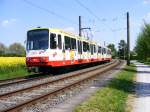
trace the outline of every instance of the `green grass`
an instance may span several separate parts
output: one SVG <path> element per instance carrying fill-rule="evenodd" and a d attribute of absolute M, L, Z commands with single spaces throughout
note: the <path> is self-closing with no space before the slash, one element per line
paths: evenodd
<path fill-rule="evenodd" d="M 4 73 L 4 71 L 0 71 L 0 80 L 10 79 L 20 77 L 27 76 L 30 74 L 26 71 L 28 70 L 23 66 L 19 66 L 21 67 L 13 68 L 13 70 L 11 66 L 11 68 L 7 68 L 5 71 Z"/>
<path fill-rule="evenodd" d="M 150 62 L 144 62 L 144 64 L 149 65 L 150 65 Z"/>
<path fill-rule="evenodd" d="M 138 62 L 143 63 L 147 65 L 150 65 L 150 62 L 146 61 L 138 60 Z"/>
<path fill-rule="evenodd" d="M 134 86 L 133 79 L 135 75 L 136 71 L 134 66 L 133 65 L 131 66 L 126 66 L 122 71 L 117 74 L 115 78 L 111 80 L 107 87 L 105 87 L 99 90 L 93 95 L 85 102 L 84 102 L 77 107 L 76 108 L 74 111 L 77 112 L 125 112 L 126 106 L 126 101 L 129 94 L 133 93 Z"/>

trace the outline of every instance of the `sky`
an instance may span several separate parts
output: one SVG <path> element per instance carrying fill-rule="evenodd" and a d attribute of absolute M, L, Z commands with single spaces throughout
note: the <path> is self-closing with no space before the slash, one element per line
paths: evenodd
<path fill-rule="evenodd" d="M 118 42 L 122 39 L 126 40 L 126 12 L 129 11 L 130 15 L 130 27 L 131 47 L 131 51 L 135 46 L 137 37 L 141 30 L 145 22 L 150 23 L 150 0 L 0 0 L 0 42 L 8 46 L 15 42 L 20 42 L 23 46 L 26 39 L 26 35 L 27 31 L 33 28 L 38 27 L 58 28 L 78 35 L 78 16 L 82 16 L 82 28 L 90 27 L 92 31 L 86 30 L 83 31 L 83 35 L 89 35 L 91 40 L 92 39 L 103 45 L 105 41 L 106 46 L 111 43 L 115 44 L 116 48 L 118 47 Z"/>

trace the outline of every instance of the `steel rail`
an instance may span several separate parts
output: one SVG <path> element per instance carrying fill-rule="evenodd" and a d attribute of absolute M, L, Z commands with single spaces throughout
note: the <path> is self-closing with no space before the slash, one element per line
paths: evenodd
<path fill-rule="evenodd" d="M 102 68 L 101 66 L 102 69 L 101 69 L 96 72 L 92 74 L 94 75 L 87 76 L 87 77 L 80 80 L 78 80 L 72 83 L 67 85 L 64 87 L 58 88 L 46 94 L 30 100 L 16 106 L 15 106 L 3 111 L 3 112 L 10 111 L 12 112 L 13 110 L 13 112 L 18 110 L 24 107 L 24 106 L 32 104 L 34 102 L 36 102 L 51 95 L 57 94 L 59 92 L 64 91 L 64 90 L 74 86 L 88 80 L 93 78 L 100 74 L 101 73 L 103 73 L 111 69 L 116 66 L 121 62 L 119 61 L 115 61 L 114 63 L 110 64 L 109 64 L 105 67 Z M 91 72 L 93 71 L 88 71 Z M 86 73 L 85 71 L 84 73 Z"/>
<path fill-rule="evenodd" d="M 5 96 L 11 96 L 9 95 L 17 93 L 28 90 L 35 88 L 37 88 L 44 85 L 57 82 L 60 81 L 73 77 L 78 76 L 84 74 L 88 72 L 95 71 L 96 70 L 104 67 L 112 64 L 116 62 L 114 60 L 113 62 L 103 65 L 97 67 L 93 69 L 94 68 L 89 68 L 89 69 L 79 73 L 72 73 L 71 75 L 67 75 L 59 78 L 57 79 L 51 80 L 45 83 L 46 82 L 43 83 L 28 87 L 21 89 L 20 89 L 10 92 L 2 94 L 0 94 L 0 98 L 4 97 Z"/>

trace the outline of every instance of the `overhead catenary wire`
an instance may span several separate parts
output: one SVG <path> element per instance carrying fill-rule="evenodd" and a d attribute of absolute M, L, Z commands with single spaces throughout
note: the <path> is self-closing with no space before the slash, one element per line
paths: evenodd
<path fill-rule="evenodd" d="M 77 0 L 75 0 L 76 2 L 77 3 L 86 10 L 89 12 L 87 13 L 89 13 L 93 16 L 98 20 L 102 22 L 104 22 L 108 21 L 108 19 L 105 18 L 100 18 L 89 8 L 84 5 L 81 1 Z M 119 19 L 118 15 L 117 17 L 113 17 L 112 19 L 109 19 L 111 21 L 118 21 Z M 127 18 L 123 18 L 121 19 L 125 19 Z"/>
<path fill-rule="evenodd" d="M 91 11 L 91 10 L 78 0 L 75 0 L 79 5 L 85 9 L 98 20 L 100 21 L 102 20 Z"/>
<path fill-rule="evenodd" d="M 49 13 L 49 14 L 59 18 L 60 19 L 67 22 L 71 23 L 75 25 L 78 25 L 78 23 L 77 23 L 72 20 L 71 20 L 68 18 L 59 14 L 58 14 L 55 12 L 43 7 L 32 2 L 28 0 L 23 0 L 23 1 L 33 7 L 37 8 L 46 12 Z"/>
<path fill-rule="evenodd" d="M 81 1 L 77 0 L 75 0 L 77 4 L 78 4 L 82 7 L 90 14 L 94 17 L 100 22 L 102 23 L 110 29 L 110 31 L 114 32 L 119 31 L 119 29 L 120 29 L 120 30 L 120 31 L 124 29 L 123 27 L 122 29 L 120 28 L 119 27 L 116 31 L 116 29 L 109 28 L 111 27 L 109 26 L 105 23 L 107 20 L 106 18 L 100 18 L 89 8 L 84 5 Z M 115 17 L 110 20 L 114 22 L 115 22 L 119 20 L 118 17 Z"/>
<path fill-rule="evenodd" d="M 80 6 L 84 8 L 87 12 L 93 16 L 99 21 L 106 25 L 104 22 L 101 22 L 105 20 L 99 18 L 96 14 L 94 14 L 92 10 L 91 10 L 78 0 L 75 0 Z M 110 30 L 112 31 L 111 27 Z M 108 27 L 109 27 L 109 26 L 108 25 Z"/>
<path fill-rule="evenodd" d="M 62 20 L 73 24 L 77 26 L 78 26 L 78 23 L 74 22 L 76 21 L 70 20 L 70 19 L 55 12 L 46 8 L 34 3 L 29 0 L 22 0 L 27 4 L 28 4 L 33 7 L 37 8 L 46 12 L 49 13 L 49 14 L 54 16 L 57 17 Z M 109 29 L 113 32 L 115 32 L 119 30 L 117 29 L 118 30 L 110 28 L 109 26 L 104 23 L 105 22 L 108 20 L 105 18 L 101 18 L 103 19 L 99 18 L 96 14 L 94 14 L 92 10 L 91 10 L 78 0 L 75 0 L 79 5 L 85 9 L 93 16 L 99 21 L 103 23 L 106 27 L 107 25 Z M 119 19 L 116 17 L 112 19 L 112 21 L 116 21 Z"/>

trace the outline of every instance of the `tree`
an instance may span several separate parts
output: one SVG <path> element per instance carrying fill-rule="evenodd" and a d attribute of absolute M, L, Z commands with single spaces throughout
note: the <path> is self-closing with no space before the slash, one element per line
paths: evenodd
<path fill-rule="evenodd" d="M 25 50 L 24 46 L 23 46 L 19 43 L 14 43 L 10 45 L 9 48 L 9 54 L 20 55 L 25 55 Z"/>
<path fill-rule="evenodd" d="M 117 54 L 117 51 L 114 44 L 109 44 L 107 47 L 111 49 L 113 59 L 114 58 L 115 58 Z"/>
<path fill-rule="evenodd" d="M 143 34 L 139 35 L 136 43 L 136 48 L 135 48 L 138 55 L 138 59 L 142 60 L 146 60 L 148 54 L 147 53 L 148 47 L 145 41 L 145 37 L 144 37 L 141 35 Z"/>
<path fill-rule="evenodd" d="M 127 45 L 125 41 L 126 40 L 120 40 L 119 44 L 118 45 L 118 56 L 122 59 L 126 59 L 127 49 Z"/>
<path fill-rule="evenodd" d="M 0 43 L 0 55 L 4 55 L 7 49 L 7 47 L 2 43 Z"/>
<path fill-rule="evenodd" d="M 149 57 L 150 59 L 150 24 L 145 23 L 145 24 L 142 30 L 138 36 L 136 43 L 135 51 L 136 51 L 139 61 L 140 60 L 146 61 Z"/>

